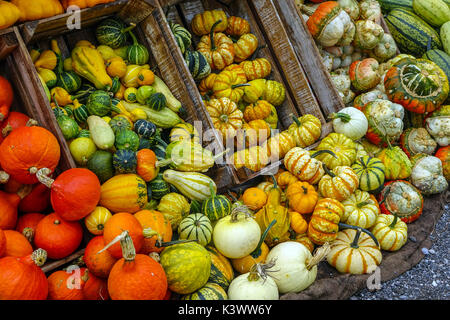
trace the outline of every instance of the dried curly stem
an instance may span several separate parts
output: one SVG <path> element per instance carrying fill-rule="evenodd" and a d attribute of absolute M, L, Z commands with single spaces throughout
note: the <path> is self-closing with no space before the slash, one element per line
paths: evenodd
<path fill-rule="evenodd" d="M 312 258 L 307 261 L 307 263 L 306 268 L 309 270 L 320 262 L 324 259 L 325 259 L 329 252 L 330 252 L 331 248 L 330 244 L 327 242 L 325 242 L 324 245 L 316 249 Z"/>

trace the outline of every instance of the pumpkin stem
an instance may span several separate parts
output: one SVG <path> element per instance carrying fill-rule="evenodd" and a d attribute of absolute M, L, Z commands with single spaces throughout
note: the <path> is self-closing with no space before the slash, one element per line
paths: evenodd
<path fill-rule="evenodd" d="M 301 128 L 302 124 L 295 115 L 291 114 L 290 115 L 294 122 L 299 128 L 300 126 Z"/>
<path fill-rule="evenodd" d="M 377 246 L 380 247 L 378 240 L 376 238 L 369 230 L 362 228 L 351 225 L 346 224 L 342 223 L 338 223 L 338 226 L 341 228 L 353 229 L 358 231 L 359 230 L 365 233 L 370 236 Z"/>
<path fill-rule="evenodd" d="M 6 138 L 9 134 L 11 131 L 12 133 L 12 126 L 9 124 L 8 124 L 2 129 L 1 134 L 4 137 L 2 138 Z"/>
<path fill-rule="evenodd" d="M 214 38 L 214 30 L 217 26 L 219 24 L 223 21 L 221 19 L 217 21 L 213 24 L 213 25 L 210 32 L 211 49 L 211 51 L 217 50 L 216 49 Z"/>
<path fill-rule="evenodd" d="M 120 246 L 121 245 L 123 258 L 127 261 L 133 261 L 136 255 L 136 253 L 134 245 L 132 239 L 127 230 L 124 230 L 120 235 L 116 236 L 113 240 L 97 253 L 97 254 L 102 252 L 106 250 L 113 245 L 118 242 L 120 242 Z"/>
<path fill-rule="evenodd" d="M 210 181 L 209 184 L 210 191 L 211 195 L 210 199 L 215 198 L 216 194 L 216 190 L 214 189 L 214 185 L 212 181 Z"/>
<path fill-rule="evenodd" d="M 156 243 L 160 243 L 162 242 L 162 238 L 160 234 L 156 231 L 151 228 L 145 228 L 143 231 L 144 238 L 151 238 L 155 236 L 157 237 Z"/>
<path fill-rule="evenodd" d="M 26 197 L 27 195 L 31 193 L 33 186 L 31 185 L 22 185 L 18 191 L 17 190 L 17 195 L 22 199 Z"/>
<path fill-rule="evenodd" d="M 51 188 L 52 185 L 54 181 L 55 180 L 49 177 L 49 176 L 52 172 L 50 169 L 46 168 L 41 168 L 35 172 L 37 178 L 39 182 L 43 184 L 49 188 Z M 37 168 L 33 167 L 31 168 L 30 169 L 30 173 L 33 174 L 34 169 L 36 169 Z"/>
<path fill-rule="evenodd" d="M 131 37 L 133 41 L 133 45 L 137 45 L 139 44 L 136 37 L 131 30 L 129 31 L 128 32 Z"/>
<path fill-rule="evenodd" d="M 394 220 L 392 222 L 389 226 L 389 228 L 394 229 L 397 223 L 398 219 L 398 215 L 395 213 L 392 215 L 394 216 Z"/>
<path fill-rule="evenodd" d="M 0 171 L 0 184 L 5 184 L 9 181 L 10 175 L 4 171 Z"/>
<path fill-rule="evenodd" d="M 232 84 L 231 89 L 233 89 L 241 87 L 250 86 L 250 84 L 246 83 L 242 84 L 239 84 L 233 85 Z"/>
<path fill-rule="evenodd" d="M 326 173 L 327 174 L 333 178 L 336 176 L 323 162 L 322 165 L 322 166 L 324 170 Z"/>
<path fill-rule="evenodd" d="M 136 27 L 136 24 L 132 22 L 131 22 L 129 27 L 126 28 L 122 30 L 122 33 L 126 33 L 130 31 Z"/>
<path fill-rule="evenodd" d="M 357 209 L 358 208 L 361 208 L 371 203 L 369 202 L 371 201 L 362 201 L 364 202 L 360 202 L 356 204 Z"/>
<path fill-rule="evenodd" d="M 361 231 L 361 229 L 359 228 L 355 229 L 357 230 L 356 234 L 351 244 L 350 243 L 350 247 L 355 248 L 355 249 L 359 248 L 358 242 L 360 237 Z"/>
<path fill-rule="evenodd" d="M 333 156 L 333 157 L 337 159 L 337 157 L 335 153 L 330 150 L 319 150 L 315 152 L 311 155 L 311 158 L 314 158 L 322 154 L 329 154 Z"/>
<path fill-rule="evenodd" d="M 330 252 L 331 248 L 330 244 L 327 242 L 325 242 L 324 245 L 316 249 L 313 255 L 310 259 L 307 260 L 307 263 L 306 268 L 309 270 L 313 267 L 318 264 L 324 259 L 325 259 L 329 252 Z"/>
<path fill-rule="evenodd" d="M 243 204 L 238 204 L 240 205 L 235 206 L 232 211 L 230 215 L 231 217 L 230 222 L 238 222 L 238 220 L 237 218 L 239 213 L 244 213 L 247 218 L 253 218 L 251 211 L 249 210 L 248 206 L 247 206 Z"/>
<path fill-rule="evenodd" d="M 336 112 L 338 113 L 333 113 L 329 115 L 329 119 L 332 120 L 336 119 L 340 119 L 342 122 L 347 123 L 351 120 L 351 116 L 349 114 L 341 112 Z"/>
<path fill-rule="evenodd" d="M 29 261 L 31 258 L 31 261 L 37 265 L 39 267 L 43 266 L 47 259 L 47 253 L 44 249 L 38 248 L 40 249 L 34 250 L 32 254 L 21 259 L 25 259 L 25 261 Z"/>
<path fill-rule="evenodd" d="M 32 243 L 34 238 L 34 230 L 31 228 L 28 227 L 23 229 L 22 233 L 29 242 Z"/>
<path fill-rule="evenodd" d="M 274 176 L 275 175 L 271 175 L 271 178 L 273 182 L 274 186 L 273 185 L 272 189 L 277 189 L 278 187 L 277 181 L 276 180 Z"/>
<path fill-rule="evenodd" d="M 150 254 L 149 252 L 149 257 L 153 259 L 157 262 L 159 263 L 160 261 L 160 255 L 156 252 L 151 252 Z"/>
<path fill-rule="evenodd" d="M 250 254 L 253 258 L 257 258 L 261 253 L 261 248 L 262 244 L 267 236 L 269 231 L 277 221 L 275 218 L 267 227 L 263 234 L 262 235 L 257 246 L 255 250 L 251 253 Z"/>
<path fill-rule="evenodd" d="M 249 276 L 246 278 L 250 281 L 257 281 L 261 278 L 265 281 L 269 275 L 268 273 L 276 270 L 268 270 L 275 266 L 275 259 L 272 259 L 271 261 L 265 264 L 259 263 L 254 264 L 251 268 Z"/>
<path fill-rule="evenodd" d="M 38 122 L 34 119 L 30 118 L 27 122 L 26 125 L 27 127 L 36 126 L 38 125 Z"/>

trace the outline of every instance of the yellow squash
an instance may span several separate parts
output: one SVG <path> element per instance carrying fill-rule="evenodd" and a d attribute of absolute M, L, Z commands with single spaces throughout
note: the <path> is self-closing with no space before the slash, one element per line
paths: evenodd
<path fill-rule="evenodd" d="M 99 51 L 95 49 L 88 46 L 79 46 L 74 48 L 71 55 L 72 59 L 72 66 L 74 71 L 82 77 L 88 80 L 93 83 L 96 88 L 100 90 L 110 88 L 112 85 L 112 81 L 111 77 L 107 74 L 104 61 L 102 56 Z"/>

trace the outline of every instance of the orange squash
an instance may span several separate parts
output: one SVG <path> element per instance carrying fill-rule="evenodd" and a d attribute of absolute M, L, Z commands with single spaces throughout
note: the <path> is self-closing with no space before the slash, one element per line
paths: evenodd
<path fill-rule="evenodd" d="M 69 272 L 65 270 L 59 270 L 54 272 L 47 278 L 48 282 L 49 288 L 48 300 L 84 300 L 83 289 L 86 282 L 88 278 L 88 272 L 86 268 L 81 268 L 77 269 L 73 269 Z"/>
<path fill-rule="evenodd" d="M 20 233 L 14 230 L 4 230 L 4 234 L 6 238 L 6 249 L 5 256 L 22 257 L 29 255 L 34 251 L 29 241 Z"/>
<path fill-rule="evenodd" d="M 212 89 L 214 96 L 217 98 L 227 97 L 228 98 L 238 104 L 244 94 L 243 86 L 249 86 L 246 83 L 246 78 L 239 77 L 239 73 L 231 70 L 224 70 L 216 76 Z"/>
<path fill-rule="evenodd" d="M 258 40 L 256 36 L 250 33 L 246 33 L 248 34 L 243 34 L 237 41 L 234 45 L 235 53 L 234 62 L 239 63 L 251 57 L 252 55 L 256 50 L 258 46 Z"/>
<path fill-rule="evenodd" d="M 135 213 L 134 215 L 139 222 L 144 230 L 144 235 L 145 239 L 141 251 L 144 254 L 148 254 L 152 252 L 160 253 L 164 248 L 162 247 L 158 247 L 157 244 L 163 242 L 169 242 L 172 238 L 172 228 L 169 220 L 167 220 L 161 212 L 153 210 L 142 210 Z"/>
<path fill-rule="evenodd" d="M 307 232 L 308 227 L 308 223 L 303 217 L 301 213 L 292 211 L 290 213 L 289 212 L 291 220 L 290 225 L 291 229 L 297 233 L 298 234 L 303 234 Z"/>
<path fill-rule="evenodd" d="M 279 174 L 275 175 L 279 187 L 283 189 L 287 188 L 291 184 L 296 182 L 299 181 L 297 177 L 288 171 L 283 170 L 281 173 L 279 170 Z"/>
<path fill-rule="evenodd" d="M 153 150 L 147 149 L 141 149 L 136 153 L 137 161 L 137 173 L 144 181 L 148 182 L 154 179 L 159 173 L 159 169 L 156 165 L 157 160 L 156 155 Z"/>
<path fill-rule="evenodd" d="M 69 6 L 75 5 L 73 6 L 78 6 L 80 9 L 93 7 L 99 4 L 103 4 L 113 2 L 116 0 L 61 0 L 61 3 L 66 11 Z"/>
<path fill-rule="evenodd" d="M 244 120 L 247 122 L 254 120 L 263 119 L 267 118 L 270 114 L 272 109 L 272 105 L 268 102 L 264 100 L 259 100 L 252 104 L 251 104 L 246 107 L 244 111 Z"/>
<path fill-rule="evenodd" d="M 4 232 L 1 228 L 0 231 L 0 258 L 4 256 L 6 251 L 6 237 Z"/>
<path fill-rule="evenodd" d="M 95 276 L 91 273 L 89 273 L 88 278 L 84 285 L 82 292 L 85 300 L 109 300 L 109 294 L 107 288 L 107 281 L 104 279 L 99 278 Z"/>

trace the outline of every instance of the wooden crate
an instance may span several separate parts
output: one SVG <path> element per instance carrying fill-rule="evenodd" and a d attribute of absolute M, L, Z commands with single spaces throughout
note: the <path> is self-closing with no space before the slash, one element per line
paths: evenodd
<path fill-rule="evenodd" d="M 295 0 L 276 1 L 270 0 L 275 6 L 280 17 L 288 31 L 289 37 L 296 52 L 307 75 L 316 96 L 325 113 L 326 118 L 330 114 L 345 107 L 344 103 L 333 83 L 329 73 L 324 64 L 315 41 L 309 31 L 307 27 L 300 8 L 296 5 Z M 379 23 L 387 34 L 389 31 L 383 17 L 381 16 Z M 397 49 L 397 54 L 401 53 Z"/>
<path fill-rule="evenodd" d="M 26 114 L 37 121 L 39 126 L 46 128 L 50 131 L 61 141 L 64 139 L 59 131 L 55 130 L 56 123 L 49 119 L 47 113 L 40 107 L 42 104 L 42 93 L 38 91 L 43 87 L 36 87 L 38 79 L 34 79 L 31 70 L 34 67 L 29 58 L 28 52 L 17 27 L 14 27 L 0 31 L 0 75 L 9 80 L 13 87 L 14 93 L 13 105 L 11 110 L 21 112 Z M 56 268 L 65 264 L 81 256 L 85 250 L 83 248 L 86 244 L 88 239 L 86 236 L 78 251 L 64 259 L 54 261 L 50 260 L 41 268 L 46 272 L 50 272 Z M 61 158 L 56 170 L 57 174 L 75 166 L 72 157 L 67 157 L 61 148 Z"/>
<path fill-rule="evenodd" d="M 266 58 L 272 63 L 272 73 L 269 78 L 283 83 L 286 88 L 286 100 L 277 110 L 279 118 L 279 130 L 285 130 L 293 121 L 291 115 L 297 116 L 305 114 L 313 114 L 321 120 L 324 126 L 324 135 L 330 132 L 330 127 L 326 122 L 325 113 L 320 107 L 289 39 L 288 32 L 280 18 L 273 3 L 267 0 L 224 1 L 206 0 L 159 0 L 166 15 L 164 21 L 168 30 L 166 41 L 170 44 L 172 53 L 176 59 L 181 73 L 190 89 L 190 94 L 196 102 L 204 107 L 197 85 L 184 62 L 183 56 L 168 26 L 167 21 L 179 23 L 191 31 L 190 23 L 195 14 L 214 9 L 223 9 L 229 16 L 234 15 L 244 18 L 250 23 L 251 31 L 258 39 L 258 45 L 268 45 L 260 51 L 257 56 Z M 280 165 L 280 161 L 275 162 L 258 172 L 254 172 L 245 168 L 237 170 L 231 163 L 233 181 L 237 184 L 243 183 L 260 175 L 270 173 Z M 201 38 L 193 35 L 193 48 Z M 208 121 L 210 121 L 208 113 L 207 115 Z"/>
<path fill-rule="evenodd" d="M 150 54 L 149 64 L 156 74 L 162 78 L 173 94 L 182 104 L 187 114 L 183 116 L 184 120 L 192 124 L 196 121 L 203 121 L 203 130 L 212 128 L 212 123 L 208 123 L 205 119 L 202 109 L 197 107 L 197 103 L 189 96 L 189 88 L 185 83 L 177 68 L 168 44 L 164 41 L 163 31 L 160 24 L 163 13 L 157 1 L 143 0 L 119 0 L 112 3 L 97 6 L 81 10 L 81 29 L 71 30 L 67 25 L 67 20 L 71 15 L 67 13 L 49 18 L 30 22 L 18 26 L 29 48 L 39 48 L 43 50 L 48 49 L 52 38 L 57 40 L 64 59 L 68 57 L 75 43 L 80 40 L 87 40 L 97 45 L 95 26 L 104 18 L 116 15 L 127 23 L 134 23 L 138 26 L 133 30 L 139 42 L 147 46 Z M 229 167 L 216 165 L 206 173 L 214 178 L 219 188 L 223 188 L 231 183 Z M 43 96 L 44 103 L 41 107 L 52 121 L 56 121 L 47 98 Z M 204 141 L 204 146 L 219 152 L 223 151 L 222 146 L 218 146 L 210 141 Z M 37 70 L 29 70 L 33 77 L 37 77 Z M 61 145 L 67 146 L 67 141 L 60 141 Z M 54 130 L 60 132 L 59 127 Z"/>

